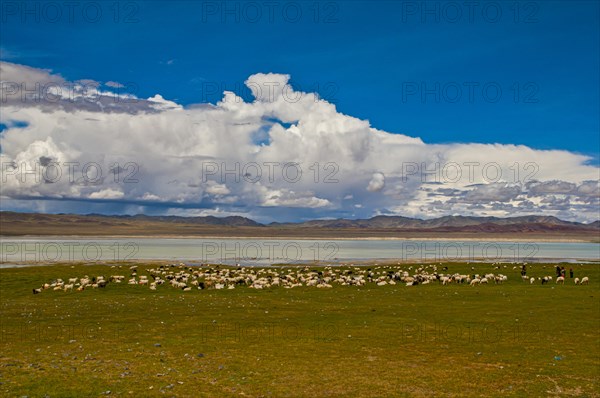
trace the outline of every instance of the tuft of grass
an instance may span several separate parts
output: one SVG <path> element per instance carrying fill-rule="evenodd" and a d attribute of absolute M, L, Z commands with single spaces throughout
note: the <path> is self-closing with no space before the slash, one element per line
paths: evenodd
<path fill-rule="evenodd" d="M 597 265 L 572 265 L 576 277 L 589 276 L 590 285 L 576 287 L 568 277 L 565 285 L 524 283 L 513 264 L 502 264 L 498 270 L 491 264 L 445 264 L 448 273 L 504 273 L 509 279 L 507 283 L 478 286 L 429 284 L 409 287 L 402 285 L 335 286 L 330 289 L 304 288 L 256 290 L 243 287 L 232 290 L 209 290 L 185 292 L 163 285 L 153 292 L 146 287 L 111 283 L 104 289 L 89 289 L 82 292 L 45 291 L 33 296 L 32 289 L 54 279 L 97 275 L 126 274 L 130 264 L 123 263 L 120 270 L 104 265 L 65 264 L 0 270 L 0 395 L 5 396 L 178 396 L 333 397 L 430 396 L 538 396 L 555 395 L 599 397 L 600 357 L 600 270 Z M 528 276 L 554 275 L 554 265 L 529 264 Z M 157 264 L 136 264 L 140 275 Z M 381 272 L 393 265 L 379 264 Z M 410 263 L 399 267 L 408 271 Z"/>

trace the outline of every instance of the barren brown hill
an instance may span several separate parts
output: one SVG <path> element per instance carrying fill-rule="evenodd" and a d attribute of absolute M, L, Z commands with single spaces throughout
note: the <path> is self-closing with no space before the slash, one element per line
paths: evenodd
<path fill-rule="evenodd" d="M 302 223 L 274 223 L 265 225 L 243 217 L 189 217 L 136 215 L 132 216 L 118 216 L 0 212 L 0 236 L 129 236 L 240 237 L 283 238 L 404 238 L 437 239 L 443 238 L 470 239 L 569 240 L 600 242 L 600 222 L 588 224 L 564 221 L 554 217 L 534 216 L 507 218 L 483 217 L 444 217 L 436 219 L 424 220 L 393 216 L 379 216 L 364 220 L 315 220 Z"/>

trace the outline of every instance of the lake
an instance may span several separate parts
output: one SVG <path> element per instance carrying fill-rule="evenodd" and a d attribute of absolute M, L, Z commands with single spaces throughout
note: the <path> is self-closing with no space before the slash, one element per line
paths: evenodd
<path fill-rule="evenodd" d="M 450 240 L 389 240 L 385 239 L 361 240 L 316 240 L 254 239 L 126 238 L 28 238 L 0 238 L 0 260 L 4 268 L 27 263 L 48 263 L 78 261 L 90 261 L 163 260 L 188 263 L 239 264 L 250 266 L 312 262 L 328 263 L 374 261 L 409 261 L 422 262 L 465 261 L 507 261 L 511 262 L 536 261 L 600 261 L 600 243 L 552 242 L 529 242 Z"/>

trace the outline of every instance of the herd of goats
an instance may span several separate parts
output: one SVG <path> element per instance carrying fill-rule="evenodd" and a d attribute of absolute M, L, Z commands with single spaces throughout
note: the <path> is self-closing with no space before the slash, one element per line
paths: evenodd
<path fill-rule="evenodd" d="M 46 290 L 59 291 L 82 291 L 95 288 L 106 288 L 110 283 L 146 286 L 151 290 L 156 290 L 163 285 L 186 291 L 194 289 L 234 289 L 241 286 L 256 289 L 266 289 L 274 287 L 292 288 L 306 286 L 321 288 L 332 288 L 334 284 L 345 286 L 363 286 L 370 284 L 377 286 L 402 284 L 412 286 L 436 283 L 443 285 L 456 284 L 464 284 L 472 286 L 486 284 L 500 284 L 508 280 L 507 276 L 500 273 L 476 274 L 467 275 L 456 273 L 452 274 L 438 273 L 438 265 L 409 266 L 406 271 L 399 267 L 393 268 L 378 266 L 370 268 L 350 266 L 345 268 L 328 266 L 319 271 L 308 267 L 292 268 L 248 268 L 239 266 L 235 268 L 207 267 L 191 267 L 181 263 L 177 264 L 162 265 L 157 268 L 149 268 L 145 270 L 148 275 L 138 275 L 138 266 L 130 266 L 128 279 L 124 275 L 98 276 L 61 279 L 57 279 L 33 289 L 33 294 L 39 294 Z M 522 275 L 523 281 L 532 284 L 539 282 L 543 285 L 551 282 L 553 278 L 549 276 L 535 278 Z M 574 284 L 585 285 L 589 283 L 589 277 L 574 278 Z M 564 285 L 565 277 L 557 277 L 555 283 Z M 122 266 L 111 266 L 111 268 L 122 268 Z M 442 271 L 447 271 L 447 267 L 443 267 Z M 500 264 L 494 269 L 501 269 Z"/>

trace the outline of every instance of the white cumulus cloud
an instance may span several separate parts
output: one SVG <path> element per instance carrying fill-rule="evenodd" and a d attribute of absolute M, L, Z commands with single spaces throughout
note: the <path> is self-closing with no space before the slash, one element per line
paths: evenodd
<path fill-rule="evenodd" d="M 237 93 L 225 92 L 218 103 L 183 106 L 158 94 L 145 99 L 127 93 L 122 84 L 106 81 L 107 92 L 94 80 L 71 82 L 51 71 L 1 61 L 0 122 L 6 128 L 0 133 L 3 207 L 67 211 L 91 199 L 87 206 L 102 206 L 103 211 L 146 211 L 152 208 L 154 213 L 175 214 L 239 214 L 262 220 L 297 219 L 321 217 L 368 217 L 379 214 L 431 217 L 452 214 L 506 216 L 528 214 L 548 214 L 571 220 L 590 221 L 597 219 L 600 200 L 598 182 L 599 168 L 589 164 L 591 158 L 564 150 L 538 150 L 520 145 L 467 143 L 455 144 L 429 144 L 416 137 L 374 129 L 369 122 L 345 114 L 313 93 L 294 91 L 286 74 L 260 73 L 250 76 L 245 83 L 256 99 L 246 102 Z M 50 90 L 27 96 L 14 83 L 25 83 L 28 89 L 39 82 Z"/>
<path fill-rule="evenodd" d="M 367 187 L 367 191 L 371 192 L 375 192 L 380 191 L 384 188 L 385 184 L 385 176 L 381 173 L 374 173 Z"/>

